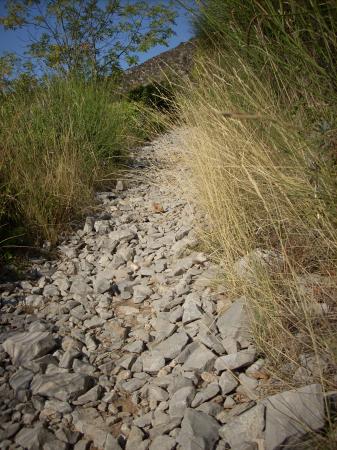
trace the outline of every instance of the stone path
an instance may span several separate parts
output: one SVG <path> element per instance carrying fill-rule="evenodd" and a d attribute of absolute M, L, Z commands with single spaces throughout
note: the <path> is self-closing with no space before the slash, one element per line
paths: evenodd
<path fill-rule="evenodd" d="M 60 450 L 67 449 L 185 450 L 264 449 L 275 449 L 290 437 L 302 435 L 308 428 L 320 429 L 324 422 L 324 408 L 320 385 L 307 386 L 304 397 L 297 391 L 279 394 L 258 402 L 261 383 L 265 377 L 263 370 L 264 360 L 259 358 L 250 340 L 244 298 L 230 304 L 219 288 L 212 288 L 212 280 L 217 269 L 198 248 L 198 243 L 193 227 L 195 217 L 193 210 L 173 187 L 161 182 L 166 168 L 150 169 L 147 162 L 177 146 L 177 134 L 162 137 L 139 152 L 138 164 L 147 176 L 141 183 L 131 181 L 127 190 L 120 181 L 113 192 L 98 194 L 103 210 L 95 217 L 88 217 L 84 226 L 59 246 L 59 259 L 52 261 L 36 261 L 33 266 L 37 279 L 11 286 L 2 294 L 0 348 L 0 449 Z M 302 420 L 295 423 L 289 419 L 296 411 Z M 306 413 L 308 409 L 316 411 L 313 415 Z"/>

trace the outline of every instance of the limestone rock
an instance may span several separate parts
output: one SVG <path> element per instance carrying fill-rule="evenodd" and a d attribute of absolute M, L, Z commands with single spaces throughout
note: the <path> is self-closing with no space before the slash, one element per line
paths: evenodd
<path fill-rule="evenodd" d="M 185 450 L 213 450 L 218 439 L 218 431 L 220 426 L 216 420 L 202 412 L 187 408 L 185 412 L 181 427 L 181 431 L 177 440 L 181 447 Z"/>
<path fill-rule="evenodd" d="M 31 384 L 31 387 L 33 395 L 40 395 L 44 397 L 53 398 L 62 401 L 66 401 L 75 399 L 86 392 L 90 387 L 92 380 L 89 376 L 76 373 L 67 373 L 58 372 L 51 374 L 39 374 L 34 377 Z"/>
<path fill-rule="evenodd" d="M 2 344 L 4 349 L 10 356 L 14 365 L 20 365 L 45 355 L 55 348 L 56 343 L 51 333 L 47 331 L 37 331 L 35 332 L 29 332 L 17 333 L 6 339 L 6 341 Z"/>
<path fill-rule="evenodd" d="M 228 370 L 226 369 L 233 370 L 238 369 L 242 367 L 245 367 L 253 363 L 255 359 L 256 351 L 253 349 L 243 350 L 238 352 L 234 354 L 227 355 L 217 358 L 215 362 L 214 367 L 219 371 Z"/>
<path fill-rule="evenodd" d="M 220 315 L 217 321 L 217 325 L 223 339 L 229 339 L 240 340 L 240 338 L 249 339 L 250 336 L 249 329 L 248 317 L 246 309 L 246 302 L 245 297 L 241 297 L 241 298 L 235 301 L 226 312 Z"/>
<path fill-rule="evenodd" d="M 141 303 L 149 297 L 152 293 L 152 289 L 145 285 L 135 285 L 133 289 L 133 299 L 134 303 Z"/>
<path fill-rule="evenodd" d="M 176 444 L 176 440 L 175 439 L 171 437 L 166 435 L 161 435 L 163 436 L 157 436 L 152 442 L 149 448 L 149 450 L 172 450 L 174 449 Z"/>
<path fill-rule="evenodd" d="M 185 301 L 183 305 L 183 316 L 182 320 L 184 324 L 186 324 L 195 320 L 202 318 L 201 301 L 200 297 L 196 294 L 194 293 L 190 293 L 192 294 L 187 295 Z"/>
<path fill-rule="evenodd" d="M 210 383 L 206 388 L 197 393 L 194 399 L 190 405 L 194 408 L 211 399 L 217 395 L 219 393 L 220 389 L 218 383 Z"/>
<path fill-rule="evenodd" d="M 172 418 L 177 417 L 183 417 L 186 408 L 190 406 L 193 399 L 195 395 L 195 388 L 192 386 L 186 386 L 176 391 L 173 395 L 170 400 L 169 413 Z"/>
<path fill-rule="evenodd" d="M 199 344 L 189 355 L 184 363 L 183 368 L 188 371 L 191 370 L 199 372 L 199 373 L 207 371 L 212 368 L 215 357 L 214 353 L 209 350 L 208 348 L 201 344 Z"/>
<path fill-rule="evenodd" d="M 281 445 L 286 443 L 289 438 L 297 438 L 304 435 L 309 430 L 316 431 L 322 428 L 325 422 L 324 397 L 322 387 L 318 384 L 312 384 L 299 389 L 283 392 L 267 398 L 262 402 L 266 407 L 266 427 L 265 431 L 266 449 L 271 450 L 278 449 Z"/>
<path fill-rule="evenodd" d="M 188 342 L 189 339 L 187 335 L 184 331 L 174 333 L 174 334 L 154 347 L 155 353 L 160 354 L 163 358 L 170 359 L 174 359 L 183 349 Z"/>
<path fill-rule="evenodd" d="M 32 379 L 34 374 L 30 371 L 25 369 L 20 368 L 9 380 L 10 385 L 14 391 L 24 390 L 28 388 Z"/>
<path fill-rule="evenodd" d="M 155 373 L 165 366 L 165 359 L 162 355 L 162 353 L 156 351 L 152 351 L 150 352 L 142 355 L 143 369 L 146 372 L 151 373 Z"/>
<path fill-rule="evenodd" d="M 239 383 L 236 377 L 229 371 L 224 371 L 226 372 L 223 372 L 219 380 L 219 384 L 223 395 L 226 395 L 231 392 L 237 387 Z"/>
<path fill-rule="evenodd" d="M 265 405 L 259 404 L 231 420 L 219 430 L 219 434 L 225 442 L 229 444 L 234 449 L 239 448 L 241 445 L 253 443 L 257 439 L 263 438 L 263 432 L 265 425 Z"/>
<path fill-rule="evenodd" d="M 31 450 L 39 450 L 43 448 L 45 444 L 56 439 L 52 432 L 44 428 L 40 423 L 33 428 L 22 428 L 16 436 L 15 439 L 16 444 L 26 449 Z"/>

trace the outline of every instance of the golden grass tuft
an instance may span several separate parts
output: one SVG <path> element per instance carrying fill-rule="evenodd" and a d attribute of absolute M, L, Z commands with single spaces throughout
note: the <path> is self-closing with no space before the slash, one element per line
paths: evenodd
<path fill-rule="evenodd" d="M 203 57 L 196 67 L 194 77 L 177 100 L 182 116 L 182 123 L 189 130 L 181 135 L 184 142 L 182 153 L 183 164 L 189 168 L 191 178 L 184 177 L 183 184 L 187 192 L 205 215 L 203 239 L 211 254 L 223 266 L 227 286 L 232 296 L 245 295 L 253 318 L 253 332 L 258 349 L 268 358 L 270 369 L 290 387 L 314 381 L 322 382 L 326 389 L 335 389 L 337 384 L 337 285 L 336 262 L 337 251 L 336 211 L 332 206 L 336 197 L 335 182 L 335 168 L 330 159 L 317 150 L 314 132 L 306 130 L 308 106 L 305 101 L 295 113 L 282 106 L 279 98 L 268 84 L 260 79 L 239 56 L 223 64 Z M 316 96 L 308 94 L 307 102 L 312 102 Z M 309 369 L 310 373 L 298 368 L 304 366 Z M 320 113 L 329 107 L 323 104 Z"/>

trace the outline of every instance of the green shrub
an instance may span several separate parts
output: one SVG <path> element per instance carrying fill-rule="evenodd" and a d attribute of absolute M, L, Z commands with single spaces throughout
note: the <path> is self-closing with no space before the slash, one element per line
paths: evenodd
<path fill-rule="evenodd" d="M 55 79 L 27 94 L 17 93 L 7 95 L 0 108 L 0 134 L 1 158 L 0 177 L 2 181 L 1 201 L 3 212 L 3 222 L 7 223 L 14 218 L 15 223 L 23 223 L 27 231 L 33 236 L 38 236 L 55 241 L 59 232 L 92 201 L 94 189 L 101 183 L 113 179 L 115 171 L 127 157 L 128 149 L 146 138 L 146 114 L 133 103 L 125 101 L 117 101 L 109 94 L 112 90 L 110 85 L 85 83 L 78 80 L 63 80 Z M 11 214 L 6 206 L 9 198 L 11 203 Z"/>
<path fill-rule="evenodd" d="M 131 90 L 128 94 L 128 98 L 132 101 L 141 102 L 145 105 L 163 112 L 172 110 L 174 99 L 173 84 L 169 82 L 161 82 L 163 83 L 154 82 L 146 85 L 142 85 L 135 88 Z"/>

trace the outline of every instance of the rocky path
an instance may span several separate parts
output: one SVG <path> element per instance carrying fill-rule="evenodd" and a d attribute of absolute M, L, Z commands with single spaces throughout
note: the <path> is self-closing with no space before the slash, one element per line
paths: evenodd
<path fill-rule="evenodd" d="M 244 298 L 230 304 L 219 288 L 212 288 L 212 280 L 217 269 L 198 248 L 197 238 L 193 229 L 194 217 L 193 210 L 173 187 L 162 182 L 165 167 L 154 170 L 148 167 L 148 160 L 159 159 L 162 151 L 169 152 L 177 143 L 177 135 L 171 134 L 162 137 L 141 151 L 137 162 L 146 176 L 142 182 L 130 182 L 127 188 L 119 181 L 115 191 L 99 194 L 103 210 L 95 217 L 88 217 L 84 226 L 59 246 L 59 258 L 54 261 L 36 261 L 32 268 L 37 274 L 36 280 L 10 286 L 2 294 L 0 348 L 0 449 L 61 450 L 65 449 L 150 450 L 275 449 L 290 436 L 302 435 L 308 428 L 319 429 L 324 423 L 323 398 L 319 384 L 305 387 L 305 397 L 298 390 L 286 393 L 286 406 L 281 393 L 259 402 L 261 384 L 264 379 L 263 364 L 250 341 Z M 294 412 L 294 406 L 304 424 L 291 427 L 289 418 Z M 309 407 L 315 411 L 314 415 L 303 414 Z"/>

